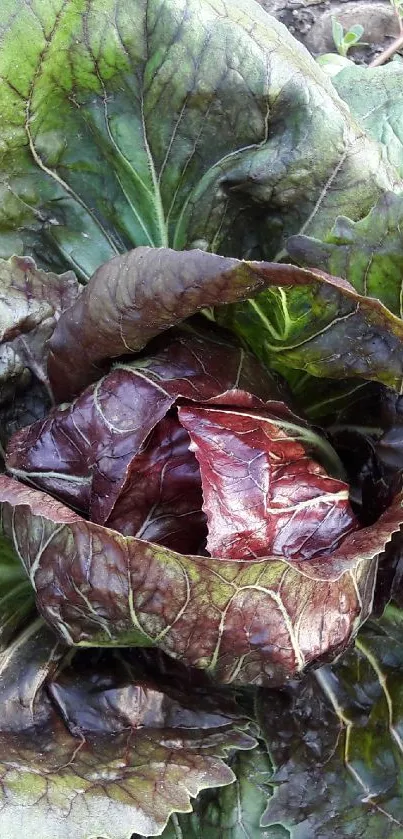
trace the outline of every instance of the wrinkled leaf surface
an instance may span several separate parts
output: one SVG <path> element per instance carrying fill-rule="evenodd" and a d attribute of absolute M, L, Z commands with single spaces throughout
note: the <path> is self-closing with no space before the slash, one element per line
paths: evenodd
<path fill-rule="evenodd" d="M 157 646 L 187 664 L 205 669 L 222 682 L 279 684 L 310 662 L 342 651 L 371 609 L 376 559 L 402 522 L 401 498 L 397 499 L 373 527 L 362 529 L 345 537 L 340 547 L 328 555 L 306 562 L 290 562 L 275 556 L 260 560 L 241 562 L 183 555 L 89 522 L 43 493 L 31 489 L 8 477 L 0 477 L 0 488 L 5 532 L 13 538 L 15 547 L 25 564 L 36 593 L 39 608 L 61 637 L 70 643 L 88 646 Z"/>

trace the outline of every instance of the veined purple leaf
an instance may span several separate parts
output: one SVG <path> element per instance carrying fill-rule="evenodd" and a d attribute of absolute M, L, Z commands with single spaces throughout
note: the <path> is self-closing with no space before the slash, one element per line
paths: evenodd
<path fill-rule="evenodd" d="M 68 655 L 62 668 L 48 679 L 47 689 L 72 735 L 89 732 L 98 733 L 116 733 L 130 728 L 137 731 L 142 728 L 157 729 L 164 735 L 164 729 L 197 730 L 227 729 L 233 719 L 243 727 L 247 722 L 233 694 L 215 685 L 203 671 L 185 667 L 157 650 L 99 649 L 75 651 L 72 662 L 68 664 Z"/>
<path fill-rule="evenodd" d="M 349 488 L 346 483 L 328 476 L 322 466 L 308 456 L 301 442 L 301 429 L 270 413 L 270 407 L 264 412 L 245 412 L 206 407 L 179 407 L 179 419 L 190 435 L 194 452 L 200 465 L 205 510 L 208 521 L 207 548 L 212 555 L 238 559 L 248 559 L 271 554 L 294 559 L 311 559 L 333 550 L 347 534 L 359 526 L 349 504 Z"/>
<path fill-rule="evenodd" d="M 269 282 L 263 266 L 257 271 L 254 264 L 197 250 L 179 252 L 166 248 L 139 247 L 102 265 L 94 274 L 77 303 L 60 323 L 52 338 L 49 362 L 49 374 L 57 401 L 70 399 L 101 374 L 103 361 L 143 349 L 152 338 L 196 313 L 203 308 L 246 299 L 264 288 Z"/>
<path fill-rule="evenodd" d="M 181 552 L 197 554 L 204 546 L 207 535 L 206 517 L 202 510 L 202 492 L 199 466 L 194 455 L 189 449 L 190 437 L 174 416 L 166 416 L 158 425 L 143 448 L 130 464 L 124 489 L 118 499 L 106 525 L 127 536 L 135 536 L 144 540 L 157 543 Z"/>
<path fill-rule="evenodd" d="M 126 369 L 116 369 L 88 389 L 69 406 L 53 409 L 46 418 L 22 430 L 13 437 L 8 448 L 7 467 L 15 475 L 45 488 L 67 503 L 92 517 L 96 521 L 104 521 L 109 515 L 124 483 L 127 467 L 139 451 L 149 433 L 168 411 L 174 400 L 166 391 L 135 371 Z"/>
<path fill-rule="evenodd" d="M 106 376 L 83 392 L 71 405 L 53 409 L 44 420 L 35 423 L 14 436 L 8 450 L 7 467 L 13 474 L 50 492 L 99 523 L 107 522 L 121 493 L 125 492 L 131 463 L 138 454 L 151 432 L 179 397 L 200 401 L 206 401 L 232 388 L 248 386 L 263 399 L 280 397 L 277 387 L 258 361 L 240 347 L 223 340 L 219 330 L 206 329 L 196 333 L 191 330 L 180 331 L 164 346 L 144 358 L 116 365 Z"/>
<path fill-rule="evenodd" d="M 49 375 L 58 401 L 72 398 L 99 375 L 105 360 L 141 350 L 151 339 L 204 307 L 232 303 L 231 309 L 218 312 L 219 318 L 242 336 L 270 366 L 282 365 L 306 370 L 315 375 L 333 378 L 361 378 L 379 381 L 400 390 L 403 380 L 403 323 L 378 300 L 360 295 L 346 280 L 316 271 L 276 263 L 239 261 L 200 251 L 178 253 L 169 249 L 139 248 L 99 268 L 76 303 L 61 319 L 52 337 L 49 359 Z M 233 303 L 255 295 L 263 289 L 256 302 Z"/>
<path fill-rule="evenodd" d="M 347 535 L 331 554 L 296 563 L 275 555 L 245 562 L 183 555 L 153 543 L 122 535 L 113 530 L 85 520 L 46 494 L 29 488 L 9 477 L 0 476 L 0 487 L 4 532 L 11 538 L 35 588 L 38 608 L 62 639 L 71 644 L 86 646 L 156 646 L 188 665 L 205 669 L 223 683 L 281 684 L 309 664 L 341 653 L 371 610 L 377 559 L 403 520 L 402 497 L 398 497 L 375 525 Z"/>

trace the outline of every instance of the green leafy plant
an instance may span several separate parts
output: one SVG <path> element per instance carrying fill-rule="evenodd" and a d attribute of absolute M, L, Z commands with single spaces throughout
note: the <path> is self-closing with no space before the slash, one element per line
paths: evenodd
<path fill-rule="evenodd" d="M 162 834 L 167 839 L 327 839 L 361 835 L 402 839 L 401 766 L 403 382 L 402 95 L 400 64 L 374 70 L 355 66 L 344 57 L 363 32 L 333 24 L 345 68 L 330 80 L 289 33 L 251 0 L 68 0 L 6 0 L 0 32 L 0 428 L 2 471 L 0 475 L 0 834 L 15 839 L 35 831 L 41 839 L 125 839 Z"/>
<path fill-rule="evenodd" d="M 332 17 L 332 35 L 335 46 L 339 55 L 346 57 L 350 49 L 358 44 L 364 32 L 364 27 L 359 24 L 352 25 L 349 30 L 345 31 L 341 23 L 334 17 Z"/>

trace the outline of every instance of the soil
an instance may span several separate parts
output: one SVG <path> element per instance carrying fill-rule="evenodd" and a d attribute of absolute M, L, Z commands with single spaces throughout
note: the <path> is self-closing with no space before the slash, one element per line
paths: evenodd
<path fill-rule="evenodd" d="M 358 63 L 368 63 L 381 53 L 399 34 L 399 23 L 390 0 L 258 0 L 261 6 L 268 12 L 282 21 L 296 38 L 303 42 L 314 56 L 329 52 L 336 52 L 332 37 L 331 18 L 335 17 L 347 31 L 353 24 L 361 24 L 364 28 L 362 39 L 367 45 L 358 46 L 351 49 L 348 56 Z"/>

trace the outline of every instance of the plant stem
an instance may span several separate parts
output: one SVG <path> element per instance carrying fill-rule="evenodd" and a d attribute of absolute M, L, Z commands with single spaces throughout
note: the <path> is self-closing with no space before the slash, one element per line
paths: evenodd
<path fill-rule="evenodd" d="M 403 31 L 379 56 L 377 56 L 369 65 L 370 68 L 376 67 L 382 65 L 392 57 L 399 49 L 403 47 Z"/>

